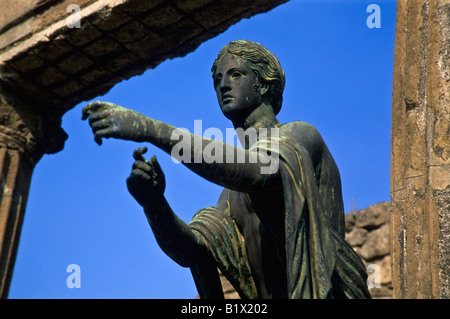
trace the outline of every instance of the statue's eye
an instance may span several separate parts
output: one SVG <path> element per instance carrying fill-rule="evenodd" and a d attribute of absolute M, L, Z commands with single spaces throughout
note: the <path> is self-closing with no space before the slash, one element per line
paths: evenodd
<path fill-rule="evenodd" d="M 214 79 L 214 85 L 217 86 L 220 82 L 222 78 L 221 76 L 216 76 Z"/>
<path fill-rule="evenodd" d="M 242 76 L 242 73 L 236 71 L 232 73 L 232 77 L 237 78 Z"/>

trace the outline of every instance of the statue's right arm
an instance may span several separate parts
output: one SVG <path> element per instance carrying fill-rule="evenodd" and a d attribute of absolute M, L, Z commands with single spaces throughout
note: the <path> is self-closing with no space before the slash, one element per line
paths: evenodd
<path fill-rule="evenodd" d="M 145 213 L 153 232 L 157 242 L 161 249 L 173 260 L 183 267 L 191 267 L 200 264 L 203 260 L 202 258 L 209 255 L 207 248 L 200 237 L 194 233 L 190 227 L 173 212 L 164 195 L 151 207 L 144 208 Z"/>
<path fill-rule="evenodd" d="M 186 154 L 177 159 L 194 172 L 206 179 L 221 186 L 238 191 L 249 192 L 261 189 L 271 189 L 281 187 L 281 180 L 278 170 L 271 174 L 261 174 L 261 167 L 267 167 L 268 158 L 263 158 L 264 154 L 253 155 L 257 162 L 249 161 L 251 151 L 236 147 L 221 141 L 208 139 L 185 132 L 171 125 L 145 116 L 132 110 L 107 102 L 93 102 L 84 107 L 82 119 L 88 119 L 94 133 L 95 141 L 100 145 L 103 138 L 116 138 L 141 142 L 149 142 L 161 149 L 172 156 L 178 156 L 179 152 L 172 153 L 176 145 L 185 152 L 189 152 L 187 161 L 183 159 Z M 209 162 L 204 161 L 203 149 L 211 143 L 216 143 L 214 149 L 222 149 L 222 160 Z M 227 154 L 234 154 L 234 160 L 229 161 Z M 239 159 L 246 158 L 243 164 Z M 182 148 L 179 144 L 183 144 Z"/>

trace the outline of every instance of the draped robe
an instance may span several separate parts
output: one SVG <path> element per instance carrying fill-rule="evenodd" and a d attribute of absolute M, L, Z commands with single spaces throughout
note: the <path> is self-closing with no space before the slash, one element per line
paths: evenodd
<path fill-rule="evenodd" d="M 344 238 L 345 233 L 344 218 L 340 179 L 337 167 L 321 137 L 319 139 L 324 150 L 320 161 L 314 164 L 307 148 L 308 134 L 318 134 L 317 130 L 303 129 L 310 125 L 299 121 L 285 125 L 280 130 L 277 149 L 272 148 L 270 143 L 260 141 L 254 147 L 266 148 L 273 155 L 278 156 L 284 204 L 280 205 L 283 210 L 280 218 L 284 218 L 284 231 L 280 233 L 270 227 L 270 223 L 265 224 L 275 242 L 279 243 L 280 251 L 286 271 L 286 297 L 293 299 L 356 298 L 370 298 L 366 283 L 367 273 L 361 260 Z M 234 287 L 241 298 L 259 298 L 247 251 L 246 240 L 232 216 L 233 205 L 240 205 L 257 212 L 258 206 L 254 202 L 260 200 L 257 194 L 239 194 L 226 188 L 223 194 L 225 206 L 204 208 L 197 212 L 189 224 L 194 233 L 201 237 L 210 253 L 201 263 L 191 267 L 193 277 L 201 298 L 224 298 L 217 272 L 218 267 Z"/>

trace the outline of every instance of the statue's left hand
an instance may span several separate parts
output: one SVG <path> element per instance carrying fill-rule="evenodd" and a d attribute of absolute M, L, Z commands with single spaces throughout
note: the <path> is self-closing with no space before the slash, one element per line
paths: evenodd
<path fill-rule="evenodd" d="M 146 125 L 145 116 L 135 111 L 120 106 L 113 103 L 96 101 L 85 106 L 82 111 L 82 120 L 89 118 L 89 123 L 92 128 L 94 135 L 94 139 L 98 145 L 102 145 L 102 138 L 111 138 L 109 137 L 139 142 L 143 141 Z"/>
<path fill-rule="evenodd" d="M 148 209 L 153 209 L 156 205 L 155 204 L 159 202 L 164 198 L 165 184 L 165 176 L 155 156 L 152 156 L 150 161 L 146 160 L 143 155 L 147 152 L 147 147 L 140 147 L 135 150 L 133 154 L 135 161 L 132 167 L 132 171 L 130 175 L 126 180 L 128 189 L 130 193 L 143 208 Z"/>

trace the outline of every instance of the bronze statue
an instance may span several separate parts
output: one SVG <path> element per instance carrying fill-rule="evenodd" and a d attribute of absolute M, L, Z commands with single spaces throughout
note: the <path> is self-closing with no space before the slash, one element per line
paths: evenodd
<path fill-rule="evenodd" d="M 185 166 L 206 179 L 224 187 L 216 206 L 203 209 L 196 213 L 188 225 L 178 218 L 164 197 L 165 181 L 163 172 L 154 155 L 149 162 L 143 155 L 147 149 L 138 147 L 133 154 L 135 161 L 127 181 L 128 190 L 143 208 L 158 243 L 165 253 L 183 267 L 190 267 L 201 298 L 223 298 L 217 267 L 221 270 L 242 298 L 370 298 L 366 283 L 367 274 L 359 257 L 344 239 L 344 214 L 339 171 L 331 154 L 319 133 L 312 125 L 298 121 L 281 125 L 276 116 L 281 108 L 285 77 L 277 58 L 261 44 L 240 39 L 230 43 L 221 50 L 212 68 L 214 86 L 220 107 L 224 115 L 231 120 L 236 130 L 244 131 L 266 129 L 276 133 L 251 139 L 247 133 L 238 135 L 244 148 L 238 148 L 226 143 L 186 133 L 184 137 L 199 141 L 201 147 L 190 146 L 179 159 Z M 108 102 L 92 102 L 83 109 L 83 119 L 89 119 L 97 143 L 101 146 L 102 138 L 115 138 L 150 143 L 170 154 L 179 140 L 173 139 L 173 134 L 177 129 L 170 125 L 147 117 L 132 110 Z M 201 151 L 213 142 L 217 149 L 222 149 L 223 160 L 203 161 L 182 160 L 188 158 L 202 158 Z M 268 163 L 268 157 L 280 159 L 276 169 L 263 175 L 261 168 Z M 234 156 L 233 161 L 224 157 L 230 150 Z"/>

